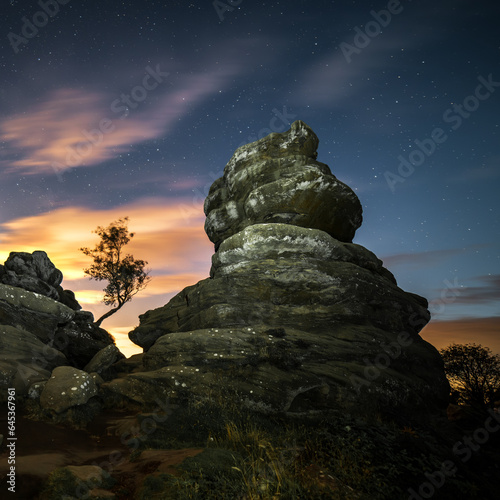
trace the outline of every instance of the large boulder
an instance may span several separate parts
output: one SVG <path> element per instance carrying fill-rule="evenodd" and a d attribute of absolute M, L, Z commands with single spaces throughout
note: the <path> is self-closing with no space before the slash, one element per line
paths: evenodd
<path fill-rule="evenodd" d="M 95 324 L 93 315 L 88 311 L 76 311 L 72 320 L 60 326 L 56 331 L 56 336 L 61 339 L 60 349 L 65 355 L 73 366 L 83 369 L 92 359 L 98 352 L 108 346 L 114 345 L 114 339 L 105 329 L 101 328 Z"/>
<path fill-rule="evenodd" d="M 54 337 L 54 333 L 58 326 L 72 321 L 75 315 L 75 311 L 57 301 L 36 293 L 17 287 L 0 284 L 0 324 L 13 326 L 30 332 L 37 336 L 44 343 L 50 343 Z"/>
<path fill-rule="evenodd" d="M 40 404 L 42 409 L 52 411 L 60 414 L 71 407 L 84 405 L 93 397 L 97 395 L 97 386 L 93 379 L 87 372 L 68 366 L 62 366 L 54 369 L 40 396 Z"/>
<path fill-rule="evenodd" d="M 186 288 L 164 306 L 140 315 L 140 324 L 128 336 L 144 349 L 144 373 L 134 373 L 104 386 L 105 390 L 137 402 L 154 401 L 155 390 L 173 396 L 187 393 L 200 397 L 207 388 L 222 384 L 235 390 L 247 406 L 269 412 L 326 411 L 341 408 L 378 408 L 411 414 L 446 408 L 449 388 L 437 349 L 420 338 L 419 333 L 430 318 L 426 299 L 398 288 L 394 277 L 373 253 L 351 241 L 361 222 L 361 206 L 354 192 L 335 178 L 327 166 L 316 161 L 317 137 L 303 122 L 295 122 L 287 133 L 275 134 L 238 149 L 225 168 L 223 177 L 215 182 L 206 201 L 206 232 L 216 247 L 209 278 Z"/>

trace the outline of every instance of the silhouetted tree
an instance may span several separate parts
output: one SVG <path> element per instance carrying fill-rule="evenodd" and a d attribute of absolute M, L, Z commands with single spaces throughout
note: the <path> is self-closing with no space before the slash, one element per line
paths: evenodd
<path fill-rule="evenodd" d="M 149 271 L 143 270 L 148 262 L 141 260 L 135 260 L 132 255 L 123 253 L 123 247 L 134 237 L 134 233 L 128 233 L 128 216 L 112 223 L 107 227 L 98 226 L 94 232 L 100 236 L 101 240 L 93 250 L 87 247 L 79 248 L 84 254 L 93 258 L 93 264 L 83 271 L 92 279 L 109 281 L 104 291 L 105 295 L 102 302 L 107 305 L 116 306 L 98 319 L 95 323 L 99 326 L 103 320 L 115 313 L 135 295 L 146 287 L 150 280 Z"/>
<path fill-rule="evenodd" d="M 459 400 L 472 406 L 483 408 L 489 406 L 494 402 L 495 394 L 500 388 L 500 356 L 492 353 L 490 349 L 479 344 L 472 343 L 464 344 L 454 344 L 440 350 L 443 359 L 446 374 L 453 389 L 459 391 Z"/>

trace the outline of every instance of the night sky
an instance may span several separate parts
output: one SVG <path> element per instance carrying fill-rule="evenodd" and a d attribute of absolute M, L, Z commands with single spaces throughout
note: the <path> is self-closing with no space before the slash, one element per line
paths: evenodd
<path fill-rule="evenodd" d="M 45 2 L 4 0 L 0 9 L 0 263 L 13 251 L 45 250 L 65 277 L 63 287 L 74 290 L 82 306 L 98 316 L 108 309 L 99 303 L 103 284 L 85 279 L 82 270 L 90 261 L 78 249 L 98 241 L 92 230 L 127 215 L 136 234 L 129 247 L 134 256 L 148 261 L 153 279 L 148 288 L 102 325 L 116 336 L 119 347 L 128 355 L 126 334 L 138 323 L 138 314 L 162 305 L 184 287 L 208 276 L 213 248 L 203 230 L 202 201 L 237 147 L 273 132 L 284 132 L 297 118 L 308 124 L 320 138 L 318 160 L 329 165 L 334 175 L 354 189 L 363 204 L 364 221 L 354 240 L 374 252 L 395 275 L 401 288 L 427 297 L 433 319 L 421 335 L 439 348 L 453 342 L 478 342 L 500 353 L 500 235 L 498 194 L 500 185 L 500 4 L 456 0 L 426 1 L 269 1 L 234 0 L 185 2 L 49 0 Z"/>

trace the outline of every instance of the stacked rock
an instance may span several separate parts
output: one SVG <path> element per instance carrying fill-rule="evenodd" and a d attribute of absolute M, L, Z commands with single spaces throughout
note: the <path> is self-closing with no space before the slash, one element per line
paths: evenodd
<path fill-rule="evenodd" d="M 355 193 L 332 174 L 328 166 L 316 160 L 318 138 L 304 122 L 295 121 L 288 132 L 275 133 L 238 149 L 228 163 L 221 178 L 214 182 L 205 203 L 206 231 L 216 250 L 209 278 L 183 290 L 166 305 L 140 316 L 140 325 L 128 336 L 147 351 L 143 361 L 148 369 L 155 370 L 182 362 L 211 369 L 214 357 L 222 356 L 241 367 L 253 366 L 253 376 L 245 371 L 246 391 L 265 399 L 266 404 L 287 411 L 304 406 L 300 401 L 306 401 L 309 408 L 335 408 L 339 401 L 361 401 L 366 394 L 376 395 L 399 406 L 429 405 L 435 408 L 446 405 L 448 388 L 440 357 L 435 349 L 417 334 L 430 319 L 426 299 L 399 289 L 393 276 L 373 253 L 351 241 L 362 222 L 362 207 Z M 258 380 L 267 379 L 268 397 L 248 384 L 252 376 Z M 201 352 L 195 356 L 188 346 L 196 338 L 192 348 Z M 304 382 L 304 387 L 297 386 L 297 377 Z M 176 359 L 171 352 L 185 353 Z M 255 335 L 265 338 L 257 343 Z M 257 352 L 269 354 L 259 358 Z"/>
<path fill-rule="evenodd" d="M 332 174 L 328 166 L 315 160 L 319 141 L 313 131 L 301 121 L 296 121 L 286 134 L 273 133 L 259 141 L 240 147 L 226 166 L 223 177 L 213 183 L 205 203 L 206 224 L 204 228 L 217 250 L 221 242 L 248 226 L 261 223 L 284 223 L 297 226 L 322 230 L 342 242 L 351 242 L 362 221 L 362 207 L 355 193 Z"/>

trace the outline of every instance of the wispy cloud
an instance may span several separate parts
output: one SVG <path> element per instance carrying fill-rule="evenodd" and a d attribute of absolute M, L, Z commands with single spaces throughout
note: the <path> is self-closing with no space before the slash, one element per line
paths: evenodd
<path fill-rule="evenodd" d="M 167 134 L 172 131 L 182 117 L 190 113 L 202 101 L 227 89 L 237 76 L 249 71 L 241 57 L 236 60 L 236 54 L 229 50 L 218 54 L 224 64 L 212 64 L 211 69 L 172 75 L 160 70 L 159 83 L 149 77 L 148 85 L 156 85 L 155 89 L 145 90 L 141 78 L 137 83 L 143 90 L 130 93 L 127 97 L 82 89 L 61 88 L 48 95 L 39 103 L 30 105 L 23 112 L 0 119 L 0 140 L 6 144 L 2 154 L 0 166 L 6 173 L 29 174 L 41 174 L 59 172 L 77 167 L 97 165 L 112 158 L 138 144 Z M 153 73 L 155 68 L 148 67 Z M 149 75 L 146 69 L 144 75 Z"/>
<path fill-rule="evenodd" d="M 476 304 L 486 304 L 492 302 L 500 302 L 500 274 L 495 275 L 487 275 L 474 278 L 474 281 L 479 281 L 483 283 L 481 286 L 468 286 L 460 289 L 460 293 L 454 298 L 454 302 L 458 304 L 465 304 L 469 305 Z"/>
<path fill-rule="evenodd" d="M 336 28 L 341 37 L 330 53 L 309 65 L 298 79 L 300 83 L 296 89 L 296 94 L 301 104 L 338 106 L 350 101 L 345 100 L 375 85 L 379 77 L 395 66 L 402 67 L 403 62 L 397 57 L 406 51 L 420 50 L 427 45 L 431 45 L 441 38 L 445 38 L 449 30 L 453 29 L 452 21 L 447 25 L 429 16 L 421 7 L 402 2 L 402 12 L 392 16 L 388 26 L 381 28 L 379 35 L 366 37 L 367 41 L 359 41 L 359 31 L 363 32 L 366 28 L 367 23 L 374 21 L 371 8 L 356 9 L 356 24 L 348 28 L 343 24 L 339 24 Z M 411 25 L 413 33 L 418 25 L 416 36 L 409 38 L 407 34 Z"/>
<path fill-rule="evenodd" d="M 390 58 L 401 52 L 403 47 L 408 47 L 408 40 L 399 36 L 391 36 L 386 32 L 371 40 L 367 48 L 357 49 L 353 44 L 353 39 L 355 32 L 351 31 L 341 43 L 348 43 L 361 53 L 352 55 L 352 60 L 348 63 L 340 45 L 333 47 L 331 52 L 309 66 L 304 73 L 297 90 L 299 98 L 311 105 L 337 105 L 343 103 L 346 98 L 362 91 L 367 87 L 373 84 L 373 80 L 379 77 L 380 73 L 397 63 Z M 366 11 L 366 21 L 370 20 L 370 14 Z"/>
<path fill-rule="evenodd" d="M 490 157 L 484 164 L 466 169 L 461 172 L 454 175 L 449 178 L 450 182 L 462 183 L 479 182 L 488 181 L 500 177 L 500 156 L 496 155 L 497 156 Z"/>
<path fill-rule="evenodd" d="M 475 245 L 464 248 L 459 248 L 435 250 L 415 253 L 404 253 L 381 257 L 385 267 L 392 268 L 396 266 L 409 266 L 418 267 L 423 266 L 427 267 L 430 265 L 435 264 L 456 255 L 466 253 L 471 250 L 483 247 L 485 245 Z"/>
<path fill-rule="evenodd" d="M 201 204 L 195 205 L 191 200 L 178 200 L 174 203 L 163 198 L 146 198 L 128 205 L 99 210 L 73 206 L 59 209 L 39 215 L 13 220 L 0 225 L 0 262 L 5 261 L 10 251 L 27 251 L 44 250 L 57 267 L 62 271 L 65 278 L 64 287 L 84 277 L 83 270 L 89 263 L 89 259 L 78 250 L 83 246 L 91 246 L 98 241 L 98 236 L 92 233 L 98 225 L 105 226 L 123 216 L 130 216 L 129 230 L 137 234 L 126 247 L 129 252 L 140 258 L 148 261 L 154 277 L 149 294 L 170 292 L 185 279 L 200 278 L 207 277 L 213 246 L 206 236 L 203 227 L 205 218 Z"/>

